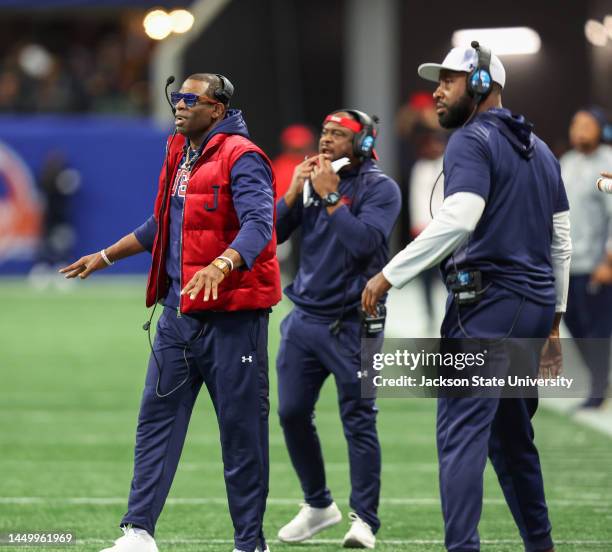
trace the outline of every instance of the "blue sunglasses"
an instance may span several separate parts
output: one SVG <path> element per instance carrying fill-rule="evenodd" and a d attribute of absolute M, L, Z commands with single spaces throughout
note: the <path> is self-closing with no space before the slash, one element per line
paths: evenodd
<path fill-rule="evenodd" d="M 171 92 L 170 97 L 171 104 L 175 107 L 182 99 L 188 108 L 193 108 L 196 104 L 201 103 L 205 103 L 213 105 L 221 102 L 212 100 L 203 96 L 200 96 L 196 94 L 190 93 Z"/>

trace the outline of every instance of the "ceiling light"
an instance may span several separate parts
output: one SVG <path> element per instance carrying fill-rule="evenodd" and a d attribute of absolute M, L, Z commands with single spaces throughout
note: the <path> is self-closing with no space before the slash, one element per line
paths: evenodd
<path fill-rule="evenodd" d="M 604 27 L 605 27 L 609 37 L 612 39 L 612 15 L 606 15 L 603 20 Z"/>
<path fill-rule="evenodd" d="M 596 46 L 605 46 L 608 39 L 608 33 L 605 26 L 601 22 L 591 19 L 586 22 L 584 29 L 587 40 L 592 44 Z"/>
<path fill-rule="evenodd" d="M 143 24 L 146 34 L 151 38 L 157 40 L 162 40 L 168 36 L 172 31 L 172 22 L 170 17 L 164 10 L 152 10 L 144 17 Z"/>
<path fill-rule="evenodd" d="M 188 31 L 193 27 L 194 21 L 194 17 L 190 11 L 182 9 L 172 10 L 169 15 L 171 23 L 172 32 L 177 33 L 184 33 Z"/>
<path fill-rule="evenodd" d="M 541 44 L 541 40 L 539 34 L 533 29 L 526 27 L 508 27 L 504 28 L 494 28 L 464 29 L 453 32 L 452 43 L 454 47 L 468 47 L 474 39 L 481 43 L 481 44 L 490 48 L 494 54 L 501 56 L 505 55 L 534 54 L 540 50 Z"/>

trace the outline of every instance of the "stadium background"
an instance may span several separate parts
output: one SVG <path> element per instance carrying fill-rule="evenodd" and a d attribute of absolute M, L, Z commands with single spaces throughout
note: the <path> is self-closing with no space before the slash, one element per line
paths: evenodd
<path fill-rule="evenodd" d="M 511 3 L 378 0 L 223 0 L 147 2 L 143 0 L 0 0 L 0 387 L 0 532 L 72 530 L 80 541 L 77 550 L 95 551 L 116 537 L 116 523 L 123 512 L 130 478 L 135 424 L 148 347 L 141 325 L 146 316 L 143 303 L 146 254 L 130 259 L 87 281 L 70 287 L 31 269 L 41 261 L 41 229 L 44 209 L 43 172 L 55 154 L 68 171 L 71 193 L 65 205 L 72 230 L 64 254 L 72 257 L 98 250 L 134 228 L 149 216 L 170 119 L 162 92 L 166 76 L 205 71 L 226 73 L 238 88 L 233 104 L 244 110 L 253 138 L 273 156 L 279 152 L 278 135 L 286 125 L 298 122 L 317 128 L 324 113 L 343 105 L 354 105 L 382 116 L 380 149 L 383 167 L 403 184 L 403 152 L 394 128 L 395 113 L 415 90 L 429 90 L 415 75 L 421 61 L 439 60 L 450 47 L 456 29 L 526 26 L 538 31 L 542 46 L 536 54 L 503 57 L 509 76 L 503 102 L 535 123 L 536 131 L 560 154 L 567 148 L 567 125 L 576 107 L 593 103 L 612 108 L 612 36 L 599 47 L 585 37 L 585 22 L 612 16 L 611 0 Z M 554 404 L 538 413 L 536 428 L 558 550 L 612 550 L 612 426 L 609 409 L 598 418 L 567 415 L 565 404 Z M 430 400 L 380 400 L 379 426 L 383 450 L 380 550 L 442 550 L 442 525 L 438 498 L 435 447 L 435 404 Z M 231 547 L 231 528 L 224 496 L 218 439 L 210 400 L 201 394 L 171 497 L 158 525 L 159 542 L 168 550 L 225 550 Z M 347 513 L 348 479 L 345 444 L 338 418 L 333 385 L 327 384 L 316 413 L 331 487 L 343 511 Z M 271 417 L 272 482 L 266 525 L 269 538 L 293 514 L 301 498 L 274 413 Z M 519 539 L 492 472 L 488 469 L 481 536 L 486 550 L 519 550 Z M 431 333 L 417 283 L 391 295 L 389 330 L 405 336 Z M 192 31 L 157 42 L 145 37 L 141 21 L 149 8 L 187 7 L 197 16 Z M 345 528 L 344 523 L 299 549 L 335 550 Z M 270 324 L 270 359 L 275 358 L 280 320 L 290 307 L 285 301 L 276 308 Z M 396 231 L 396 247 L 405 241 L 401 223 Z M 443 293 L 436 291 L 439 319 Z M 272 411 L 277 404 L 272 376 Z M 125 55 L 137 51 L 137 60 Z"/>

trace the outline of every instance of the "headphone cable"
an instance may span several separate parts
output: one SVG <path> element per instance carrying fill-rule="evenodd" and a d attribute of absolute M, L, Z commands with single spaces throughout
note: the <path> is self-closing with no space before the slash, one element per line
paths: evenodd
<path fill-rule="evenodd" d="M 158 224 L 158 231 L 160 238 L 160 254 L 157 265 L 155 302 L 149 318 L 142 327 L 147 333 L 149 347 L 157 369 L 158 375 L 155 391 L 158 398 L 165 398 L 174 392 L 188 381 L 190 373 L 190 368 L 186 358 L 186 349 L 189 345 L 184 348 L 184 355 L 188 369 L 187 377 L 177 386 L 169 392 L 165 394 L 161 393 L 159 388 L 162 375 L 162 369 L 157 357 L 153 344 L 151 336 L 151 325 L 159 300 L 159 286 L 161 267 L 164 255 L 164 223 L 167 201 L 169 185 L 169 153 L 177 133 L 176 127 L 170 140 L 167 144 L 165 159 L 165 179 L 163 195 Z"/>
<path fill-rule="evenodd" d="M 432 205 L 435 191 L 437 184 L 440 178 L 444 174 L 444 169 L 442 168 L 435 180 L 430 193 L 429 204 L 429 210 L 432 220 L 434 217 Z M 475 106 L 467 120 L 464 123 L 461 128 L 463 128 L 473 119 L 476 114 L 480 102 L 478 100 Z"/>

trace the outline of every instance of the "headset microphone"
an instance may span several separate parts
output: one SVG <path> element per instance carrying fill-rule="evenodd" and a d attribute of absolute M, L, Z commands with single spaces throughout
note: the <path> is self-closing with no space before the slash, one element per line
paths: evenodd
<path fill-rule="evenodd" d="M 167 78 L 165 86 L 165 96 L 168 103 L 172 111 L 173 115 L 176 113 L 176 109 L 172 104 L 170 100 L 168 92 L 168 88 L 171 84 L 175 82 L 175 77 L 172 75 Z"/>

